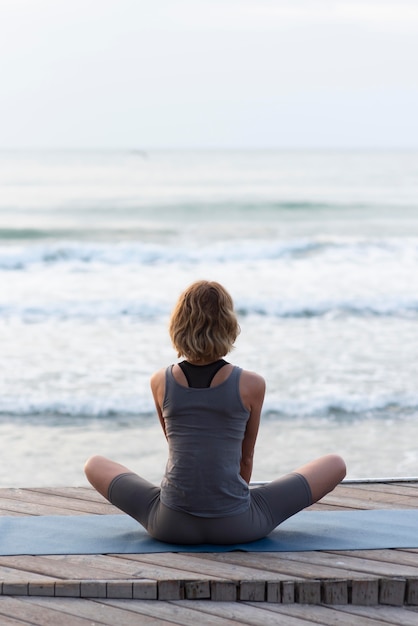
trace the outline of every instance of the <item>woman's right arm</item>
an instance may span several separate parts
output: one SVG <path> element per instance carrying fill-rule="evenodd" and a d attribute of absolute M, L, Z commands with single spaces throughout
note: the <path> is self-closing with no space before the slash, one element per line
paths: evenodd
<path fill-rule="evenodd" d="M 150 384 L 159 420 L 165 436 L 167 436 L 162 410 L 164 400 L 165 388 L 165 369 L 161 369 L 153 374 L 150 380 Z"/>

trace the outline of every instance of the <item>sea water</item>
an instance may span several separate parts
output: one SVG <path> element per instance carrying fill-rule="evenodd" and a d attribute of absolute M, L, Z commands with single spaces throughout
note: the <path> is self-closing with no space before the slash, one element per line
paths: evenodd
<path fill-rule="evenodd" d="M 82 470 L 84 460 L 94 452 L 109 456 L 158 483 L 164 470 L 167 448 L 150 395 L 149 378 L 153 371 L 177 360 L 167 333 L 169 315 L 180 292 L 195 279 L 220 280 L 232 294 L 242 330 L 229 360 L 266 377 L 267 391 L 256 450 L 253 480 L 270 480 L 323 453 L 338 452 L 346 458 L 349 477 L 418 475 L 418 152 L 211 151 L 189 152 L 72 152 L 0 152 L 0 486 L 86 485 Z"/>

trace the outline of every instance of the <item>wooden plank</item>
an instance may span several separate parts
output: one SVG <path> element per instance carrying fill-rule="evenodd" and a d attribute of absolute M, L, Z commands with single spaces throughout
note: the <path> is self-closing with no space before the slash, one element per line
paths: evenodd
<path fill-rule="evenodd" d="M 158 581 L 158 599 L 167 601 L 168 600 L 179 600 L 183 599 L 183 589 L 181 584 L 179 580 L 167 580 L 163 581 Z"/>
<path fill-rule="evenodd" d="M 398 483 L 370 483 L 366 484 L 360 484 L 355 487 L 360 492 L 364 491 L 370 493 L 386 494 L 388 496 L 390 494 L 395 497 L 393 501 L 396 503 L 397 496 L 408 496 L 417 499 L 418 497 L 418 484 L 410 483 L 406 483 L 402 484 Z"/>
<path fill-rule="evenodd" d="M 63 580 L 65 581 L 59 580 L 61 581 L 56 581 L 55 586 L 55 597 L 80 597 L 81 593 L 81 584 L 79 580 Z"/>
<path fill-rule="evenodd" d="M 371 606 L 378 604 L 379 590 L 379 580 L 375 578 L 376 579 L 364 580 L 353 580 L 350 582 L 351 592 L 351 603 L 355 605 Z"/>
<path fill-rule="evenodd" d="M 340 611 L 341 607 L 313 606 L 295 604 L 293 605 L 273 605 L 268 606 L 269 610 L 276 615 L 277 624 L 288 624 L 288 620 L 296 617 L 304 621 L 305 624 L 319 624 L 327 626 L 331 625 L 336 626 L 374 626 L 382 626 L 382 622 L 367 615 L 358 615 L 353 621 L 353 616 Z M 400 621 L 397 626 L 402 623 Z"/>
<path fill-rule="evenodd" d="M 2 509 L 1 506 L 1 501 L 0 503 L 0 518 L 1 516 L 14 517 L 21 517 L 22 515 L 20 512 L 12 511 L 6 509 Z"/>
<path fill-rule="evenodd" d="M 101 601 L 93 601 L 80 599 L 66 598 L 59 599 L 55 598 L 33 598 L 28 609 L 35 609 L 47 615 L 51 615 L 53 620 L 55 615 L 61 615 L 62 624 L 69 626 L 79 623 L 72 620 L 82 620 L 82 624 L 100 624 L 124 626 L 138 626 L 139 623 L 145 626 L 155 626 L 158 624 L 169 624 L 172 626 L 172 622 L 168 621 L 162 621 L 152 616 L 142 615 L 140 622 L 137 615 L 126 607 L 114 607 L 109 604 L 105 604 Z M 50 621 L 52 626 L 54 621 Z"/>
<path fill-rule="evenodd" d="M 30 571 L 22 571 L 18 569 L 14 569 L 13 567 L 4 567 L 0 566 L 0 578 L 3 582 L 3 584 L 7 583 L 23 581 L 27 583 L 31 581 L 36 582 L 51 580 L 54 580 L 54 577 L 50 577 L 43 574 L 38 573 Z"/>
<path fill-rule="evenodd" d="M 243 624 L 258 626 L 277 626 L 278 623 L 277 614 L 270 610 L 270 606 L 279 606 L 277 605 L 257 604 L 257 607 L 246 603 L 230 602 L 221 602 L 201 601 L 197 600 L 192 602 L 192 607 L 196 612 L 196 624 L 200 624 L 200 616 L 206 613 L 208 615 L 231 620 Z M 312 626 L 312 620 L 302 619 L 289 614 L 286 618 L 285 626 Z M 170 603 L 181 608 L 187 606 L 187 601 Z"/>
<path fill-rule="evenodd" d="M 299 581 L 295 583 L 296 590 L 295 599 L 296 602 L 302 604 L 319 604 L 321 601 L 321 584 L 319 580 L 310 580 L 308 581 Z"/>
<path fill-rule="evenodd" d="M 28 595 L 29 591 L 29 583 L 24 580 L 19 580 L 15 581 L 4 581 L 2 584 L 2 595 L 9 596 L 24 596 Z"/>
<path fill-rule="evenodd" d="M 278 603 L 282 601 L 282 585 L 278 582 L 266 581 L 266 601 L 271 603 L 275 602 Z"/>
<path fill-rule="evenodd" d="M 28 626 L 28 622 L 26 620 L 24 621 L 21 620 L 16 618 L 4 615 L 0 615 L 0 620 L 1 626 Z M 1 610 L 1 605 L 0 608 Z"/>
<path fill-rule="evenodd" d="M 399 493 L 393 490 L 379 490 L 372 486 L 366 489 L 361 485 L 355 488 L 353 487 L 346 487 L 343 494 L 340 495 L 333 492 L 327 495 L 327 502 L 331 503 L 335 501 L 340 501 L 342 497 L 350 502 L 350 507 L 352 501 L 363 501 L 367 509 L 372 508 L 368 505 L 375 504 L 383 505 L 387 508 L 389 504 L 391 508 L 415 508 L 417 504 L 417 496 Z"/>
<path fill-rule="evenodd" d="M 24 488 L 24 490 L 42 494 L 47 494 L 54 496 L 66 497 L 70 499 L 81 500 L 85 500 L 89 502 L 94 502 L 106 504 L 111 509 L 118 510 L 114 506 L 109 503 L 106 499 L 93 488 L 90 486 L 82 486 L 76 487 L 66 486 L 64 487 L 38 487 Z M 0 490 L 0 497 L 1 495 L 1 488 Z"/>
<path fill-rule="evenodd" d="M 106 587 L 106 594 L 108 598 L 120 598 L 133 599 L 133 584 L 131 580 L 127 581 L 108 581 Z"/>
<path fill-rule="evenodd" d="M 267 577 L 270 580 L 279 579 L 284 580 L 306 578 L 311 579 L 324 578 L 328 579 L 349 577 L 360 578 L 369 577 L 369 573 L 365 574 L 353 571 L 350 566 L 344 566 L 339 558 L 322 556 L 327 553 L 310 552 L 298 553 L 294 552 L 288 553 L 232 553 L 216 554 L 210 553 L 204 556 L 208 559 L 220 564 L 233 567 L 244 566 L 252 571 L 252 579 L 263 579 Z"/>
<path fill-rule="evenodd" d="M 82 513 L 89 514 L 100 514 L 109 513 L 109 505 L 104 502 L 99 502 L 66 497 L 60 494 L 49 493 L 45 493 L 37 491 L 21 489 L 16 488 L 8 490 L 7 494 L 1 493 L 1 503 L 2 507 L 7 507 L 13 510 L 17 503 L 25 506 L 29 510 L 35 512 L 45 507 L 64 511 L 68 515 L 74 515 Z M 115 508 L 113 512 L 123 514 Z"/>
<path fill-rule="evenodd" d="M 238 587 L 237 583 L 229 581 L 212 581 L 211 584 L 211 600 L 217 602 L 235 602 L 237 599 Z"/>
<path fill-rule="evenodd" d="M 230 568 L 223 568 L 206 560 L 203 555 L 199 554 L 171 553 L 164 553 L 160 554 L 144 554 L 122 555 L 112 555 L 116 558 L 120 558 L 135 561 L 139 566 L 143 564 L 173 568 L 191 573 L 194 572 L 203 579 L 218 579 L 223 580 L 226 574 L 231 574 L 232 578 L 238 579 L 241 577 L 239 571 L 235 578 Z"/>
<path fill-rule="evenodd" d="M 327 498 L 327 503 L 330 504 L 339 505 L 344 510 L 366 510 L 395 509 L 404 509 L 417 508 L 417 500 L 410 498 L 410 503 L 404 502 L 400 503 L 396 503 L 396 506 L 389 501 L 384 501 L 365 497 L 361 498 L 361 494 L 356 497 L 344 495 L 340 496 L 336 494 L 330 494 Z"/>
<path fill-rule="evenodd" d="M 339 607 L 340 611 L 349 615 L 352 621 L 351 623 L 357 625 L 357 620 L 362 617 L 366 617 L 369 619 L 373 619 L 382 626 L 386 624 L 392 624 L 396 626 L 417 626 L 418 622 L 418 618 L 417 614 L 407 608 L 392 607 L 386 606 L 364 607 L 347 605 Z"/>
<path fill-rule="evenodd" d="M 281 600 L 283 604 L 293 604 L 295 601 L 295 581 L 283 581 L 281 584 Z"/>
<path fill-rule="evenodd" d="M 344 604 L 348 604 L 349 586 L 347 580 L 326 580 L 322 582 L 322 595 L 321 599 L 324 604 L 335 605 Z"/>
<path fill-rule="evenodd" d="M 6 499 L 0 501 L 0 515 L 5 516 L 9 516 L 17 513 L 22 516 L 43 515 L 66 515 L 70 514 L 68 508 L 50 505 L 42 505 L 35 502 L 31 503 L 23 502 L 16 499 Z M 84 514 L 83 512 L 72 511 L 70 515 L 79 515 Z"/>
<path fill-rule="evenodd" d="M 379 604 L 397 606 L 403 606 L 406 594 L 406 579 L 381 579 L 379 587 Z"/>
<path fill-rule="evenodd" d="M 416 579 L 411 579 L 407 580 L 406 599 L 406 604 L 409 605 L 418 605 L 418 578 Z"/>
<path fill-rule="evenodd" d="M 319 501 L 306 508 L 306 510 L 327 511 L 335 511 L 356 510 L 359 508 L 357 507 L 350 508 L 347 503 L 347 500 L 344 505 L 332 504 L 324 503 L 323 501 Z"/>
<path fill-rule="evenodd" d="M 20 575 L 21 579 L 27 572 L 35 573 L 49 576 L 56 579 L 81 578 L 79 579 L 104 578 L 112 579 L 115 578 L 115 572 L 103 567 L 101 569 L 99 559 L 83 560 L 78 560 L 78 562 L 71 562 L 67 556 L 63 555 L 56 559 L 46 556 L 28 556 L 20 555 L 13 557 L 0 557 L 0 566 L 6 566 Z M 126 578 L 131 577 L 127 573 Z M 92 565 L 96 562 L 96 566 Z M 0 575 L 2 570 L 0 567 Z"/>
<path fill-rule="evenodd" d="M 133 580 L 133 599 L 150 600 L 157 600 L 158 596 L 158 585 L 157 581 L 148 580 L 144 579 L 145 580 Z"/>
<path fill-rule="evenodd" d="M 332 564 L 332 567 L 344 572 L 344 576 L 351 572 L 353 577 L 358 573 L 373 574 L 377 576 L 387 576 L 392 578 L 396 576 L 405 577 L 409 576 L 413 577 L 417 577 L 418 571 L 416 567 L 376 560 L 369 560 L 362 557 L 360 552 L 359 556 L 351 556 L 351 551 L 340 552 L 336 560 L 334 554 L 325 552 L 307 553 L 300 552 L 282 553 L 286 561 L 306 566 L 306 569 L 296 570 L 300 572 L 306 572 L 306 576 L 314 573 L 316 567 L 320 568 L 327 565 Z"/>
<path fill-rule="evenodd" d="M 167 623 L 162 620 L 171 620 L 170 623 L 180 624 L 186 626 L 237 626 L 246 622 L 238 622 L 228 617 L 229 614 L 228 603 L 224 603 L 224 608 L 220 616 L 200 611 L 197 603 L 202 601 L 196 600 L 192 602 L 186 600 L 184 603 L 155 601 L 153 602 L 132 602 L 121 600 L 108 600 L 102 603 L 105 606 L 132 611 L 135 616 L 136 624 L 143 624 L 143 620 L 145 616 L 152 616 L 160 620 L 162 624 Z M 206 601 L 207 605 L 212 601 Z"/>
<path fill-rule="evenodd" d="M 38 598 L 13 598 L 5 596 L 0 596 L 0 614 L 5 616 L 19 619 L 28 624 L 36 626 L 69 626 L 68 615 L 63 614 L 59 609 L 57 605 L 52 604 L 53 598 L 46 598 L 42 601 L 48 603 L 49 610 L 35 604 L 34 600 L 38 601 Z M 74 615 L 71 617 L 71 626 L 91 626 L 91 620 Z"/>
<path fill-rule="evenodd" d="M 190 574 L 195 573 L 203 578 L 209 577 L 219 579 L 242 580 L 265 580 L 265 570 L 261 572 L 257 570 L 247 563 L 246 558 L 238 565 L 231 566 L 230 564 L 222 562 L 217 553 L 165 553 L 155 554 L 125 555 L 130 559 L 134 560 L 139 564 L 146 564 L 174 568 L 178 569 Z M 282 580 L 283 576 L 279 575 L 275 576 L 274 571 L 270 575 L 270 580 Z M 211 554 L 213 558 L 208 557 Z"/>
<path fill-rule="evenodd" d="M 49 581 L 47 582 L 29 582 L 28 587 L 28 595 L 39 596 L 49 596 L 53 597 L 55 594 L 55 581 Z"/>
<path fill-rule="evenodd" d="M 112 574 L 110 578 L 140 578 L 162 580 L 195 580 L 197 575 L 193 572 L 182 570 L 174 567 L 160 566 L 130 558 L 122 558 L 122 556 L 95 555 L 94 562 L 95 566 Z M 81 571 L 85 564 L 93 563 L 91 555 L 51 555 L 44 558 L 54 561 L 64 561 L 79 566 Z M 198 578 L 206 578 L 202 574 Z"/>
<path fill-rule="evenodd" d="M 201 599 L 211 599 L 211 594 L 210 581 L 207 580 L 203 581 L 194 581 L 186 582 L 184 586 L 185 598 L 190 600 Z"/>
<path fill-rule="evenodd" d="M 239 601 L 249 601 L 264 602 L 266 599 L 266 583 L 263 579 L 262 581 L 242 581 L 239 586 Z"/>
<path fill-rule="evenodd" d="M 392 563 L 398 565 L 408 565 L 417 568 L 417 576 L 418 574 L 418 559 L 417 555 L 404 550 L 394 549 L 382 549 L 378 550 L 361 550 L 339 551 L 329 551 L 328 554 L 332 554 L 344 558 L 348 551 L 349 556 L 370 560 L 368 561 L 379 561 L 387 563 Z"/>
<path fill-rule="evenodd" d="M 347 485 L 340 485 L 310 508 L 319 507 L 325 505 L 340 506 L 344 508 L 372 508 L 373 502 L 384 503 L 386 508 L 398 508 L 398 500 L 404 492 L 408 507 L 416 508 L 418 495 L 418 483 L 408 483 L 404 490 L 403 486 L 398 487 L 398 483 L 386 484 L 367 483 L 369 484 Z"/>

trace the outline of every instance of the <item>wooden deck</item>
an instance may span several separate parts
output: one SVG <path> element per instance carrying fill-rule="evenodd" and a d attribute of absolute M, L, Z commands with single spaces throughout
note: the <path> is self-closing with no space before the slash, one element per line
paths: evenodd
<path fill-rule="evenodd" d="M 17 624 L 157 624 L 287 624 L 291 625 L 324 624 L 418 624 L 418 549 L 274 553 L 173 553 L 116 555 L 0 556 L 0 625 Z M 0 515 L 72 515 L 118 513 L 115 509 L 90 488 L 0 489 Z M 400 482 L 343 484 L 312 508 L 345 510 L 349 509 L 418 508 L 418 482 Z"/>

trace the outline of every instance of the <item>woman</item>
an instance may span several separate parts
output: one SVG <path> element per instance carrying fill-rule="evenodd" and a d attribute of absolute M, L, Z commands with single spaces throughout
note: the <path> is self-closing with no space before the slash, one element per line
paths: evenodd
<path fill-rule="evenodd" d="M 335 487 L 345 476 L 345 463 L 338 455 L 328 455 L 304 465 L 293 472 L 266 485 L 249 489 L 254 450 L 265 391 L 265 382 L 261 376 L 234 366 L 222 358 L 230 352 L 240 330 L 229 293 L 217 282 L 197 281 L 182 293 L 171 316 L 170 335 L 179 357 L 186 359 L 155 373 L 151 379 L 151 387 L 161 425 L 168 442 L 169 456 L 161 487 L 154 486 L 122 465 L 99 456 L 90 457 L 85 466 L 85 473 L 91 484 L 113 504 L 137 520 L 155 538 L 166 542 L 182 544 L 228 544 L 254 541 L 267 535 L 284 520 L 321 498 Z"/>

